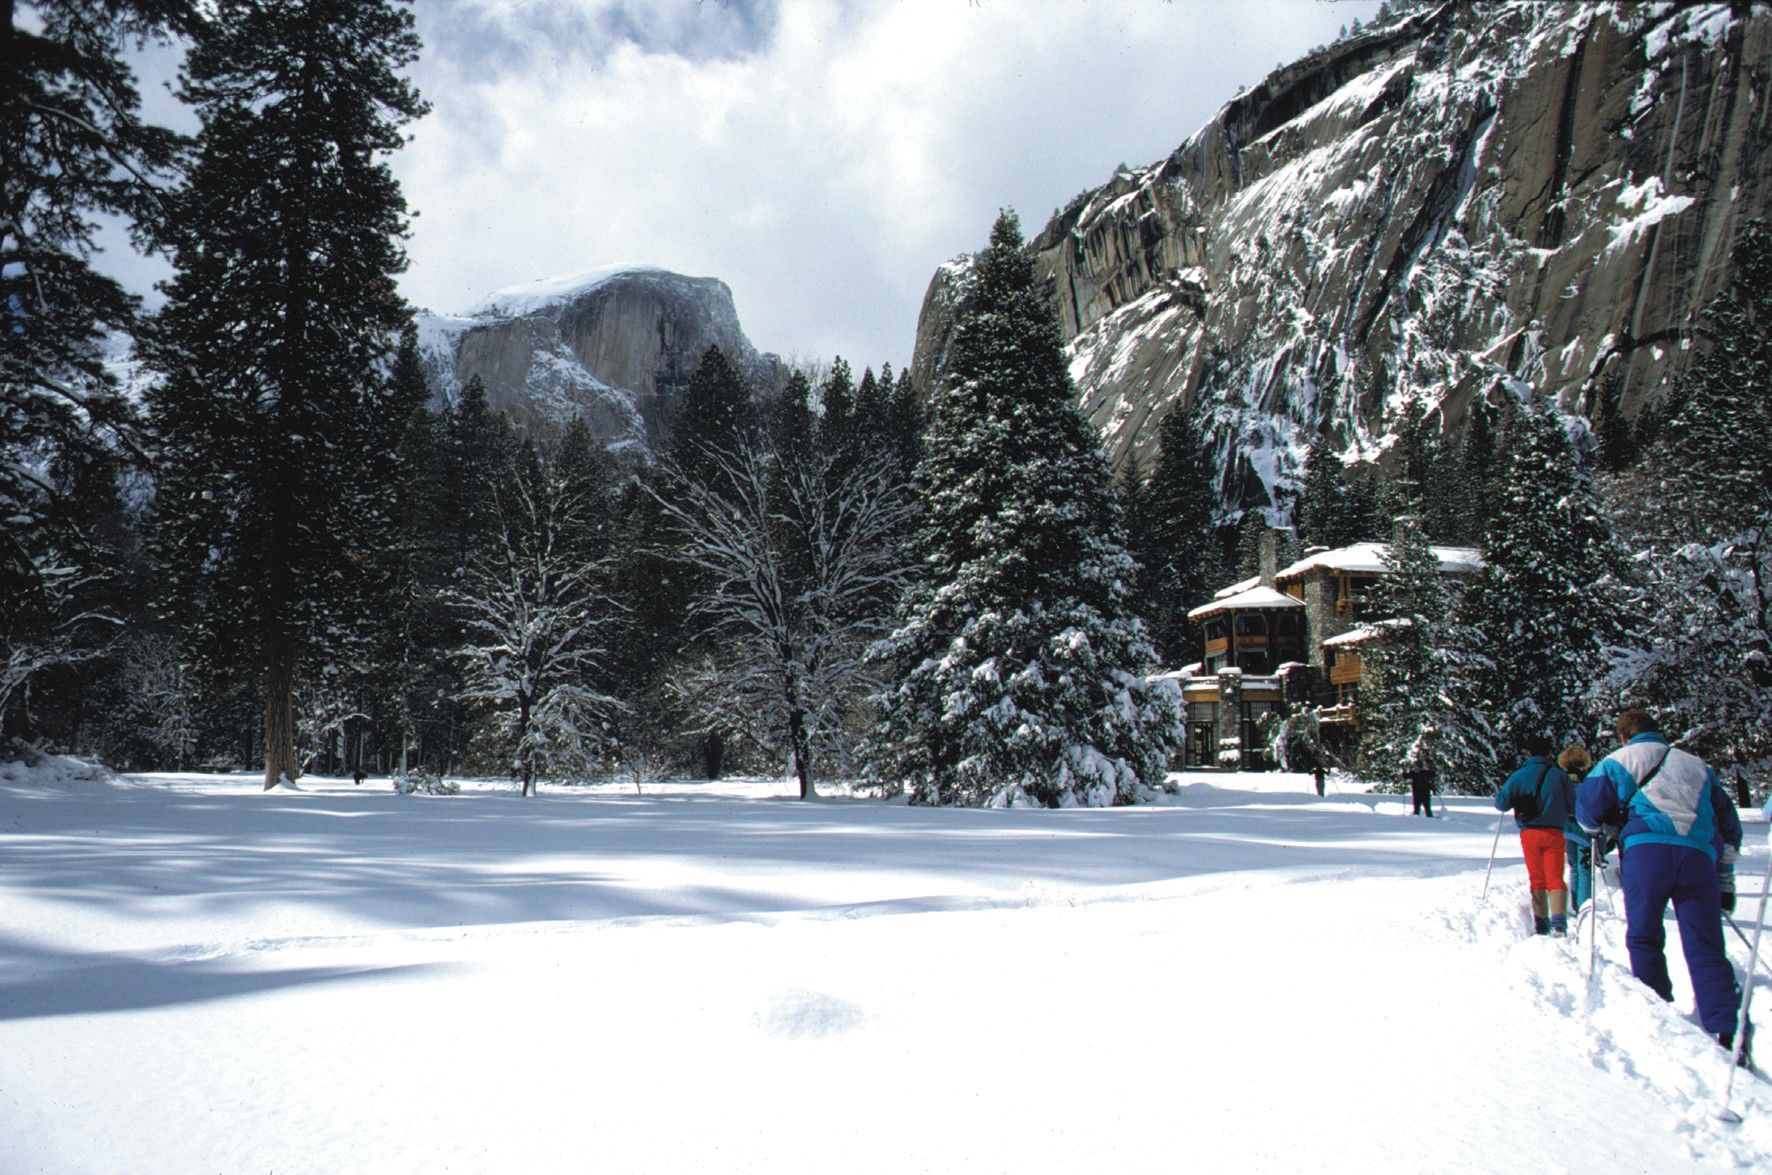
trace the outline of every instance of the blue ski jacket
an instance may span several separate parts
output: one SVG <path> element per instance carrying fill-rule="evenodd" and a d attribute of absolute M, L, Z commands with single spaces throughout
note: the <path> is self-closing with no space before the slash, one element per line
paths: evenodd
<path fill-rule="evenodd" d="M 1494 798 L 1494 806 L 1501 811 L 1513 809 L 1520 798 L 1530 796 L 1537 813 L 1523 820 L 1516 811 L 1516 822 L 1520 828 L 1552 828 L 1561 831 L 1567 823 L 1573 804 L 1573 783 L 1567 775 L 1547 756 L 1532 756 L 1506 779 Z"/>
<path fill-rule="evenodd" d="M 1670 747 L 1662 735 L 1644 732 L 1598 764 L 1577 789 L 1576 815 L 1580 825 L 1591 833 L 1605 823 L 1622 824 L 1621 844 L 1627 849 L 1635 844 L 1665 844 L 1695 848 L 1716 859 L 1725 844 L 1739 848 L 1743 832 L 1735 809 L 1712 768 L 1696 755 Z"/>

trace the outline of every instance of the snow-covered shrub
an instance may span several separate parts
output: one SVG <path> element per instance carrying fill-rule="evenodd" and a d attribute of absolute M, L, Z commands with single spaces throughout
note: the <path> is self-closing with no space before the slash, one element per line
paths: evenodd
<path fill-rule="evenodd" d="M 398 794 L 407 795 L 417 793 L 421 794 L 446 796 L 460 794 L 460 784 L 443 778 L 423 767 L 409 771 L 403 775 L 396 773 L 392 780 L 393 788 Z"/>
<path fill-rule="evenodd" d="M 47 754 L 26 742 L 15 740 L 0 740 L 0 783 L 61 790 L 73 790 L 94 785 L 108 785 L 114 777 L 101 765 L 70 756 Z"/>

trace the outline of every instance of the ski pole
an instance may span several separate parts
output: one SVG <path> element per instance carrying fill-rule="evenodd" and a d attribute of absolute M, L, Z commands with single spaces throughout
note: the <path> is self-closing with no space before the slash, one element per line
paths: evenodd
<path fill-rule="evenodd" d="M 1482 895 L 1482 900 L 1486 900 L 1487 893 L 1498 847 L 1499 839 L 1505 815 L 1498 817 L 1496 828 L 1485 876 L 1485 880 Z"/>
<path fill-rule="evenodd" d="M 1757 964 L 1764 966 L 1763 960 L 1761 960 L 1745 933 L 1727 911 L 1723 915 L 1724 920 L 1737 935 L 1744 945 L 1749 948 L 1751 956 L 1749 962 L 1750 969 Z"/>
<path fill-rule="evenodd" d="M 1722 1121 L 1739 1124 L 1741 1117 L 1730 1109 L 1733 1081 L 1738 1067 L 1737 1060 L 1745 1047 L 1750 1002 L 1757 970 L 1750 965 L 1741 998 L 1735 1034 L 1735 1047 L 1729 1058 L 1730 1070 L 1722 1106 L 1717 1116 Z M 1759 941 L 1764 928 L 1768 891 L 1772 889 L 1772 846 L 1769 846 L 1766 874 L 1763 883 L 1751 952 L 1753 958 L 1758 959 Z"/>
<path fill-rule="evenodd" d="M 1590 947 L 1588 966 L 1588 978 L 1590 985 L 1596 973 L 1597 961 L 1597 910 L 1598 887 L 1600 878 L 1598 834 L 1590 839 L 1589 849 L 1590 866 L 1590 882 L 1588 906 L 1589 919 L 1588 928 Z"/>

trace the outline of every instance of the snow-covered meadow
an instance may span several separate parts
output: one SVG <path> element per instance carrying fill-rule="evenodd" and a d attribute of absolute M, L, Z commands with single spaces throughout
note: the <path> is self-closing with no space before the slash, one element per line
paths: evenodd
<path fill-rule="evenodd" d="M 1454 800 L 1445 820 L 1414 819 L 1395 797 L 1314 794 L 1298 775 L 1186 776 L 1162 805 L 1106 810 L 935 810 L 864 799 L 789 800 L 789 782 L 560 790 L 527 800 L 488 784 L 454 797 L 395 796 L 386 784 L 316 779 L 267 795 L 247 776 L 94 777 L 0 767 L 0 1172 L 479 1171 L 1061 1172 L 1391 1170 L 1663 1172 L 1772 1164 L 1772 1086 L 1748 1073 L 1734 1083 L 1739 1127 L 1718 1122 L 1727 1060 L 1694 1024 L 1678 949 L 1670 952 L 1680 1003 L 1663 1006 L 1625 970 L 1621 921 L 1602 920 L 1598 979 L 1586 982 L 1586 942 L 1526 938 L 1524 867 L 1508 830 L 1487 901 L 1479 896 L 1496 817 L 1483 800 Z M 1741 889 L 1757 895 L 1766 860 L 1766 826 L 1751 815 Z"/>

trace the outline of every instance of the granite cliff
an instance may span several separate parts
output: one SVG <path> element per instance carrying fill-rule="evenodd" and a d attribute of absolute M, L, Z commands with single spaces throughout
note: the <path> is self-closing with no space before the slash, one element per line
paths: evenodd
<path fill-rule="evenodd" d="M 1690 359 L 1700 308 L 1727 282 L 1729 245 L 1745 222 L 1772 212 L 1772 12 L 1761 4 L 1503 3 L 1451 0 L 1421 5 L 1269 74 L 1163 161 L 1120 174 L 1070 203 L 1030 243 L 1067 337 L 1081 404 L 1115 459 L 1153 456 L 1158 422 L 1174 406 L 1201 400 L 1212 410 L 1227 505 L 1268 506 L 1283 495 L 1316 431 L 1326 428 L 1350 457 L 1381 458 L 1397 406 L 1412 393 L 1437 406 L 1442 428 L 1456 431 L 1473 396 L 1550 396 L 1569 414 L 1592 415 L 1603 388 L 1617 392 L 1628 416 L 1662 395 Z M 938 270 L 925 301 L 912 373 L 924 389 L 933 386 L 968 275 L 965 259 Z"/>
<path fill-rule="evenodd" d="M 451 403 L 471 378 L 480 376 L 491 404 L 520 423 L 559 422 L 581 415 L 613 450 L 637 453 L 648 451 L 657 423 L 687 382 L 708 346 L 717 344 L 763 395 L 776 391 L 784 375 L 779 359 L 756 351 L 741 328 L 729 288 L 718 279 L 686 276 L 651 267 L 621 267 L 499 291 L 461 316 L 420 315 L 421 345 L 435 404 Z"/>

